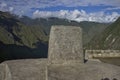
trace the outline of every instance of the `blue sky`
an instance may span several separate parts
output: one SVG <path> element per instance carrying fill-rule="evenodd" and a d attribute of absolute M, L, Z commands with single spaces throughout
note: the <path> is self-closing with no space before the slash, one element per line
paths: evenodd
<path fill-rule="evenodd" d="M 20 16 L 25 15 L 34 18 L 41 18 L 39 17 L 45 18 L 52 17 L 65 18 L 70 20 L 74 20 L 79 22 L 82 21 L 88 21 L 105 22 L 112 22 L 116 20 L 120 15 L 120 0 L 0 0 L 0 11 L 8 11 L 12 13 L 16 14 Z"/>
<path fill-rule="evenodd" d="M 59 11 L 59 10 L 75 10 L 75 9 L 78 9 L 79 10 L 83 9 L 83 10 L 87 11 L 89 13 L 89 12 L 98 12 L 98 11 L 101 11 L 108 8 L 115 8 L 113 6 L 107 6 L 107 5 L 95 5 L 96 6 L 88 5 L 88 6 L 75 6 L 75 7 L 65 7 L 65 6 L 52 6 L 52 7 L 46 7 L 46 8 L 31 8 L 31 10 L 34 10 L 35 11 L 35 10 L 40 10 L 40 11 Z M 112 9 L 111 10 L 108 10 L 108 12 L 110 12 L 116 10 L 116 9 L 114 9 L 112 10 Z M 120 12 L 120 9 L 117 9 L 119 13 Z M 107 10 L 106 11 L 107 11 Z"/>

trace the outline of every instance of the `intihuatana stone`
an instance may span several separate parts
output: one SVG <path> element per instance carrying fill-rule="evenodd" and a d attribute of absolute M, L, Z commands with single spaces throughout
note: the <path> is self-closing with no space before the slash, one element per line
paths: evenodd
<path fill-rule="evenodd" d="M 75 62 L 83 62 L 83 56 L 82 41 L 82 29 L 80 27 L 70 26 L 52 26 L 50 34 L 49 45 L 49 54 L 48 52 L 49 61 L 52 63 L 59 63 L 72 62 L 70 61 Z"/>

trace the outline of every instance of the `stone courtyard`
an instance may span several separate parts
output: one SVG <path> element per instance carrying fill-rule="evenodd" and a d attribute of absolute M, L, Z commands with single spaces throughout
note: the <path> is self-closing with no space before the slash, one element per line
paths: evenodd
<path fill-rule="evenodd" d="M 48 59 L 34 59 L 18 60 L 6 61 L 0 64 L 0 80 L 103 80 L 106 78 L 108 78 L 110 80 L 117 79 L 115 80 L 120 80 L 120 67 L 115 65 L 110 64 L 101 62 L 97 60 L 88 60 L 87 62 L 83 62 L 85 61 L 85 54 L 83 54 L 82 41 L 82 30 L 80 27 L 70 26 L 52 26 L 50 34 L 49 45 Z"/>

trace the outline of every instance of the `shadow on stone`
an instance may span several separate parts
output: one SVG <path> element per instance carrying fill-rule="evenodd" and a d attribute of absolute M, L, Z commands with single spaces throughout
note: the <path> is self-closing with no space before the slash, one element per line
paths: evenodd
<path fill-rule="evenodd" d="M 105 79 L 100 79 L 103 80 L 111 80 L 108 78 L 103 78 Z"/>

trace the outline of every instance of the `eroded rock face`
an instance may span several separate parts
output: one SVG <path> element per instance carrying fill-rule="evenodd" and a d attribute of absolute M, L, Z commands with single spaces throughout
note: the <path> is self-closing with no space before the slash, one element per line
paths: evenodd
<path fill-rule="evenodd" d="M 49 54 L 48 52 L 49 61 L 52 63 L 63 63 L 72 61 L 75 62 L 83 62 L 83 58 L 82 43 L 82 29 L 80 27 L 70 26 L 52 26 L 50 34 L 49 45 Z"/>

